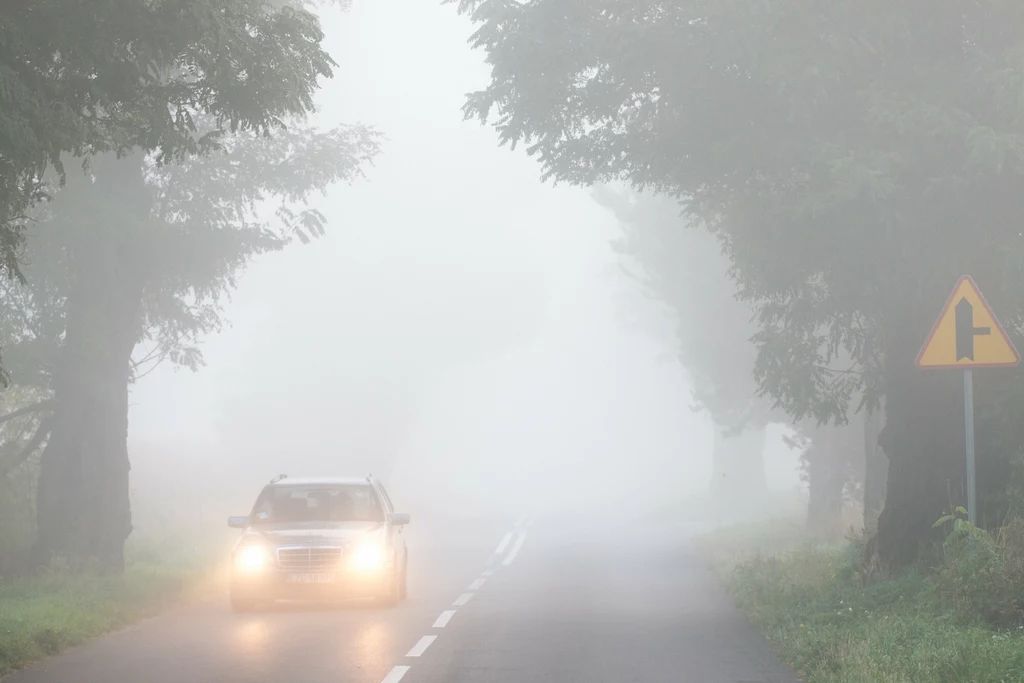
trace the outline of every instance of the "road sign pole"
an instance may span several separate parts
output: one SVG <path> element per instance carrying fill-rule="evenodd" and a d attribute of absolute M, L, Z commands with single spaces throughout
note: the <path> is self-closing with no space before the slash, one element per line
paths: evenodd
<path fill-rule="evenodd" d="M 966 444 L 967 503 L 968 511 L 968 520 L 972 525 L 976 525 L 975 453 L 974 423 L 973 386 L 972 368 L 965 368 L 964 373 L 964 393 Z"/>
<path fill-rule="evenodd" d="M 964 370 L 964 397 L 968 518 L 971 524 L 977 524 L 973 383 L 972 371 L 974 367 L 1015 367 L 1019 365 L 1021 357 L 971 277 L 964 274 L 958 281 L 916 359 L 919 368 L 955 368 Z"/>

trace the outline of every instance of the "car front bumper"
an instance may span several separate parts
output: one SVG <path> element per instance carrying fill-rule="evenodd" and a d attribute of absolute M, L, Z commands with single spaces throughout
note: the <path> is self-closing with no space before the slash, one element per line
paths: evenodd
<path fill-rule="evenodd" d="M 393 568 L 389 566 L 372 571 L 329 570 L 285 570 L 274 568 L 256 572 L 233 571 L 230 584 L 232 594 L 251 600 L 267 601 L 271 600 L 340 599 L 351 599 L 375 597 L 387 591 Z"/>

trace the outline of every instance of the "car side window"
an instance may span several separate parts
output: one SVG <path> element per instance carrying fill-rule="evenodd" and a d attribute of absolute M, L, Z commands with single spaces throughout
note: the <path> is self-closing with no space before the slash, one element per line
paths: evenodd
<path fill-rule="evenodd" d="M 386 491 L 382 485 L 378 481 L 377 488 L 383 499 L 386 505 L 388 513 L 394 513 L 394 507 Z"/>
<path fill-rule="evenodd" d="M 257 499 L 250 513 L 250 520 L 259 521 L 265 521 L 269 517 L 271 510 L 270 502 L 269 487 L 264 487 Z"/>

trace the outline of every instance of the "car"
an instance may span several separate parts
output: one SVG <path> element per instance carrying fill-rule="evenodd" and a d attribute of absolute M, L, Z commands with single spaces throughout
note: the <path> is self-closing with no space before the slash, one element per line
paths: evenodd
<path fill-rule="evenodd" d="M 408 557 L 404 530 L 410 520 L 409 515 L 397 513 L 383 485 L 371 475 L 361 478 L 294 478 L 279 474 L 262 489 L 249 515 L 228 517 L 228 526 L 243 530 L 231 552 L 230 585 L 230 604 L 235 611 L 248 611 L 278 600 L 305 600 L 371 598 L 384 606 L 393 606 L 407 597 Z"/>

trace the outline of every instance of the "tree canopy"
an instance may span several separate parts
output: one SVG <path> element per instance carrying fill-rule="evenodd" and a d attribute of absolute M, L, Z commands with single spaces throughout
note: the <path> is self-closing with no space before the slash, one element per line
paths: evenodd
<path fill-rule="evenodd" d="M 63 109 L 81 117 L 76 146 L 51 145 L 19 179 L 47 191 L 50 201 L 35 204 L 27 193 L 19 209 L 29 222 L 6 225 L 17 234 L 20 283 L 8 278 L 0 311 L 0 337 L 17 393 L 39 398 L 13 412 L 26 411 L 16 425 L 17 448 L 3 449 L 0 464 L 7 471 L 38 461 L 37 534 L 32 563 L 41 568 L 58 558 L 76 569 L 122 570 L 124 541 L 132 531 L 128 489 L 129 458 L 126 444 L 129 385 L 153 363 L 167 360 L 196 370 L 202 363 L 198 340 L 221 325 L 220 305 L 242 268 L 256 255 L 323 235 L 325 218 L 311 202 L 313 193 L 356 178 L 379 151 L 379 135 L 360 124 L 319 131 L 305 123 L 320 76 L 329 76 L 333 62 L 320 46 L 323 38 L 316 16 L 294 4 L 236 0 L 197 4 L 167 0 L 130 8 L 102 24 L 67 31 L 68 49 L 55 48 L 58 88 L 49 94 L 66 101 Z M 59 61 L 69 54 L 81 56 L 79 80 L 100 84 L 77 101 Z M 38 64 L 27 48 L 10 58 L 28 73 Z M 10 14 L 10 20 L 29 21 L 27 12 Z M 69 11 L 87 11 L 85 3 L 70 3 Z M 117 15 L 120 2 L 102 8 Z"/>
<path fill-rule="evenodd" d="M 318 78 L 330 76 L 333 62 L 320 45 L 323 37 L 317 16 L 301 7 L 286 5 L 275 10 L 263 0 L 212 0 L 200 3 L 183 0 L 109 0 L 100 4 L 89 0 L 16 0 L 0 8 L 0 175 L 0 269 L 17 276 L 27 210 L 49 194 L 45 181 L 50 166 L 64 179 L 66 154 L 82 159 L 101 152 L 126 153 L 135 148 L 158 152 L 158 161 L 179 160 L 215 145 L 224 130 L 261 134 L 280 126 L 284 118 L 311 111 Z M 202 114 L 217 124 L 203 131 L 196 122 Z"/>
<path fill-rule="evenodd" d="M 132 227 L 139 237 L 133 257 L 148 266 L 136 341 L 147 348 L 133 363 L 133 376 L 149 371 L 157 362 L 167 361 L 196 371 L 202 364 L 200 338 L 221 328 L 220 303 L 235 285 L 238 272 L 258 254 L 279 250 L 293 241 L 307 242 L 324 234 L 326 218 L 315 208 L 314 193 L 326 191 L 333 183 L 355 181 L 379 150 L 379 135 L 366 126 L 341 126 L 325 132 L 297 122 L 266 137 L 238 133 L 224 137 L 218 151 L 162 165 L 149 158 L 141 170 L 152 204 L 147 222 Z M 15 384 L 50 389 L 63 341 L 68 292 L 72 285 L 72 262 L 92 243 L 105 244 L 111 236 L 102 225 L 83 224 L 95 202 L 120 207 L 123 197 L 93 192 L 93 180 L 116 160 L 108 158 L 95 166 L 89 176 L 75 173 L 34 216 L 33 227 L 27 232 L 24 272 L 27 284 L 8 283 L 4 288 L 0 328 L 11 377 Z"/>
<path fill-rule="evenodd" d="M 759 311 L 758 356 L 755 374 L 760 386 L 794 418 L 842 421 L 851 409 L 886 395 L 886 429 L 881 442 L 890 458 L 887 501 L 873 550 L 882 562 L 908 562 L 949 500 L 963 490 L 962 401 L 958 378 L 946 373 L 917 371 L 912 362 L 953 282 L 964 272 L 973 273 L 1006 323 L 1019 324 L 1022 240 L 1017 220 L 1024 206 L 1019 188 L 1024 172 L 1024 33 L 1024 6 L 1007 0 L 984 3 L 932 2 L 747 2 L 559 0 L 460 0 L 458 7 L 478 24 L 471 43 L 485 52 L 492 71 L 488 87 L 469 96 L 465 114 L 495 123 L 504 144 L 526 143 L 550 178 L 585 185 L 618 178 L 674 196 L 691 219 L 721 237 L 747 300 Z M 834 366 L 845 355 L 850 367 Z"/>
<path fill-rule="evenodd" d="M 696 404 L 707 410 L 716 424 L 727 432 L 739 432 L 746 428 L 762 428 L 771 420 L 786 420 L 785 414 L 773 413 L 770 401 L 757 396 L 757 388 L 752 373 L 757 352 L 752 339 L 757 330 L 753 308 L 746 302 L 737 300 L 736 284 L 729 275 L 730 263 L 716 237 L 702 230 L 688 226 L 676 203 L 670 199 L 641 193 L 619 192 L 609 186 L 600 186 L 595 191 L 596 199 L 615 213 L 624 235 L 613 245 L 624 260 L 623 266 L 648 292 L 667 306 L 676 321 L 676 336 L 672 344 L 682 366 L 688 371 Z"/>

